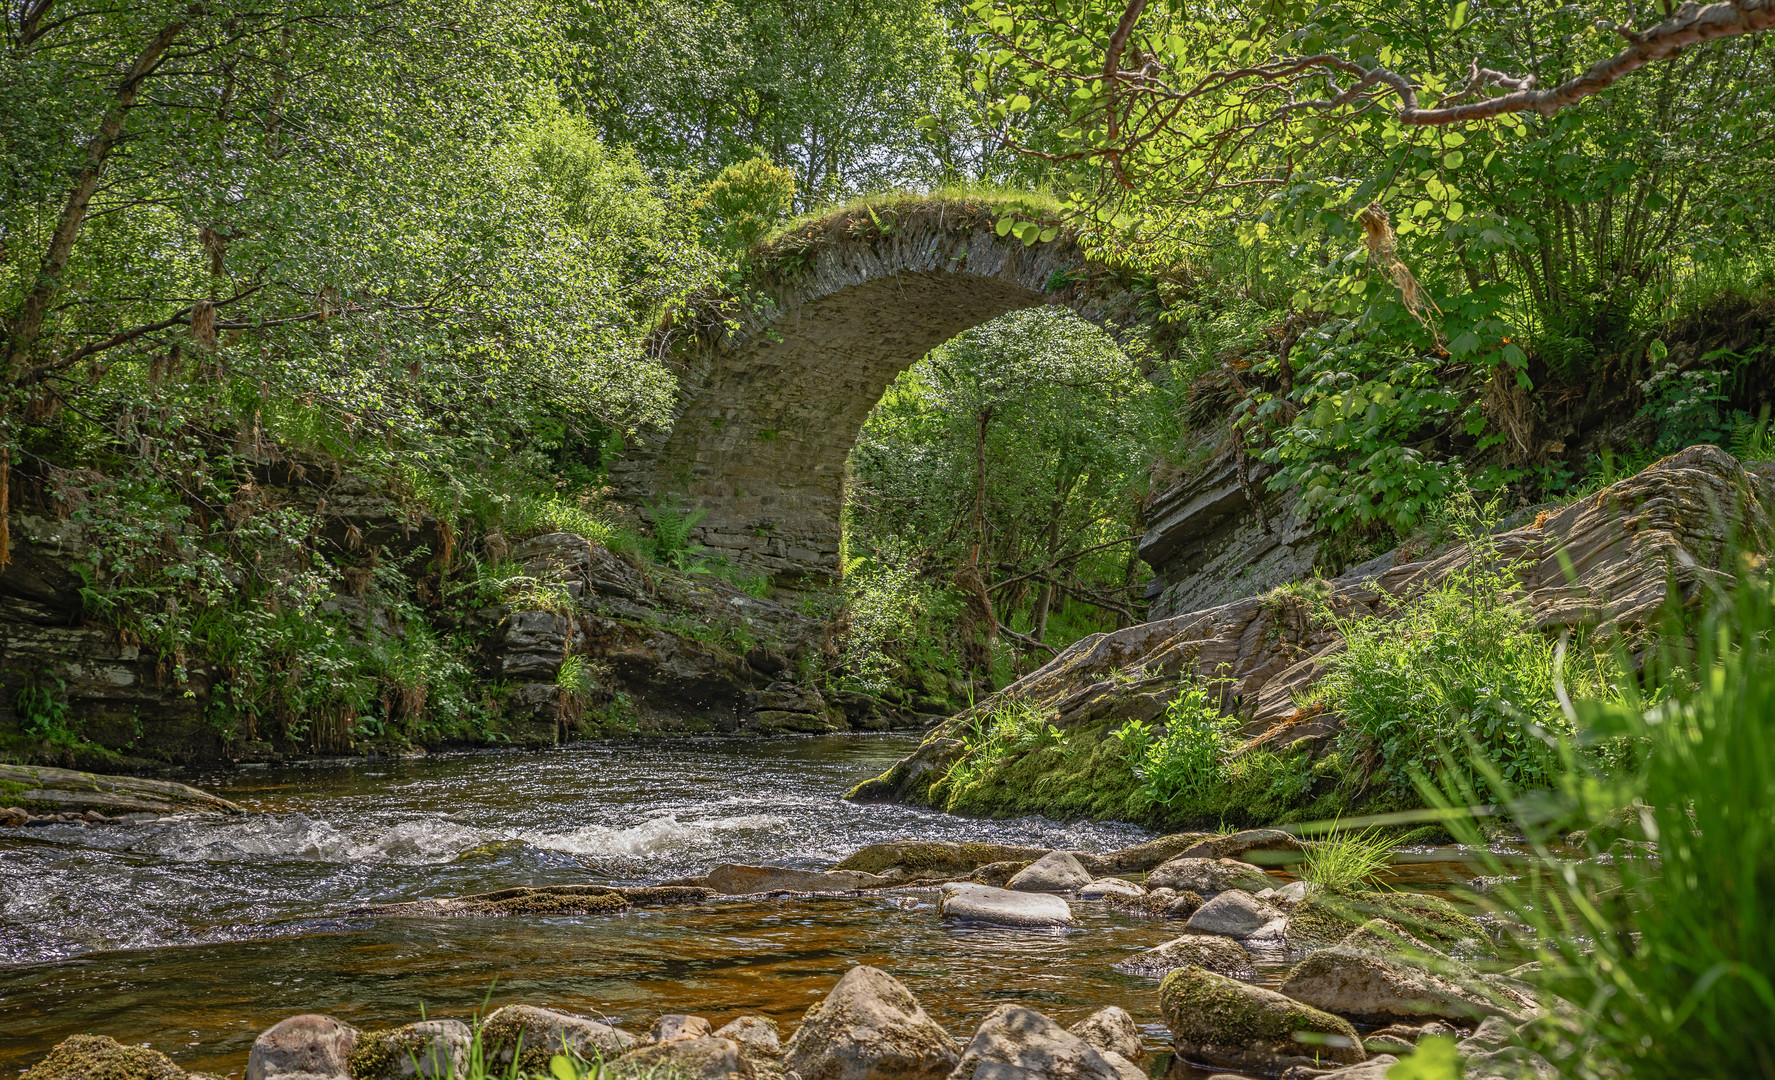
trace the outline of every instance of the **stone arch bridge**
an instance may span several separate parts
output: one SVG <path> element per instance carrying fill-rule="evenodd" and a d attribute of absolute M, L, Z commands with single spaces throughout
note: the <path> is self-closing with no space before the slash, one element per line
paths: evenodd
<path fill-rule="evenodd" d="M 947 339 L 1007 312 L 1047 304 L 1064 305 L 1124 338 L 1147 327 L 1137 297 L 1113 274 L 1090 265 L 1070 233 L 1030 246 L 993 228 L 1001 208 L 989 202 L 909 201 L 903 205 L 841 211 L 771 242 L 758 256 L 750 280 L 724 297 L 691 304 L 656 329 L 649 346 L 678 371 L 679 391 L 668 425 L 640 433 L 611 471 L 619 494 L 636 506 L 670 493 L 706 512 L 692 536 L 697 541 L 788 586 L 837 576 L 846 460 L 866 418 L 894 377 Z"/>

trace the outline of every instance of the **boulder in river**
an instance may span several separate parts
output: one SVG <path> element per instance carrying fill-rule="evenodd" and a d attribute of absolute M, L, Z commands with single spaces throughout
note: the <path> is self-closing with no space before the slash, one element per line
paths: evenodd
<path fill-rule="evenodd" d="M 1348 1021 L 1296 1001 L 1277 992 L 1222 976 L 1198 966 L 1172 971 L 1160 986 L 1160 1008 L 1179 1056 L 1189 1061 L 1276 1077 L 1293 1065 L 1355 1064 L 1367 1059 L 1358 1035 Z"/>
<path fill-rule="evenodd" d="M 1476 976 L 1448 978 L 1406 961 L 1363 950 L 1338 947 L 1316 950 L 1297 963 L 1280 986 L 1280 991 L 1297 1001 L 1365 1023 L 1384 1024 L 1403 1019 L 1440 1018 L 1471 1021 L 1488 1016 L 1504 1016 L 1522 1023 L 1533 1013 L 1533 1005 L 1486 984 Z"/>
<path fill-rule="evenodd" d="M 1302 844 L 1296 837 L 1282 829 L 1260 828 L 1241 831 L 1204 840 L 1182 852 L 1182 857 L 1215 859 L 1230 858 L 1260 865 L 1274 865 L 1287 860 L 1286 855 L 1302 850 Z"/>
<path fill-rule="evenodd" d="M 1207 896 L 1234 889 L 1254 893 L 1278 884 L 1275 879 L 1248 864 L 1231 859 L 1180 857 L 1168 861 L 1149 873 L 1146 883 L 1148 887 L 1168 887 L 1180 892 L 1188 891 Z"/>
<path fill-rule="evenodd" d="M 33 766 L 0 764 L 0 795 L 7 804 L 38 812 L 59 813 L 84 813 L 92 810 L 110 816 L 142 813 L 160 815 L 187 814 L 245 814 L 239 805 L 182 783 L 121 776 L 104 776 L 73 770 Z"/>
<path fill-rule="evenodd" d="M 162 1053 L 143 1046 L 127 1046 L 108 1036 L 84 1034 L 69 1037 L 56 1045 L 44 1059 L 22 1073 L 18 1080 L 186 1080 L 187 1074 Z"/>
<path fill-rule="evenodd" d="M 1277 909 L 1240 890 L 1235 889 L 1220 893 L 1207 901 L 1191 915 L 1185 925 L 1187 931 L 1198 934 L 1216 934 L 1241 940 L 1282 938 L 1287 917 Z"/>
<path fill-rule="evenodd" d="M 1021 892 L 970 883 L 952 883 L 943 887 L 939 904 L 940 916 L 962 921 L 1012 927 L 1034 928 L 1067 926 L 1075 922 L 1070 907 L 1064 899 L 1054 894 Z"/>
<path fill-rule="evenodd" d="M 654 1080 L 661 1077 L 672 1077 L 676 1080 L 752 1080 L 756 1071 L 738 1044 L 730 1039 L 705 1035 L 697 1037 L 672 1039 L 636 1049 L 604 1065 L 603 1076 L 609 1080 Z"/>
<path fill-rule="evenodd" d="M 737 1018 L 714 1032 L 715 1036 L 732 1040 L 740 1045 L 743 1051 L 771 1057 L 780 1057 L 783 1052 L 778 1026 L 773 1019 L 757 1015 L 746 1015 Z"/>
<path fill-rule="evenodd" d="M 940 1080 L 952 1071 L 958 1059 L 951 1036 L 929 1016 L 906 987 L 883 970 L 861 965 L 848 970 L 824 1000 L 810 1008 L 787 1046 L 782 1066 L 805 1080 Z"/>
<path fill-rule="evenodd" d="M 360 1033 L 348 1060 L 349 1073 L 353 1080 L 404 1080 L 417 1076 L 430 1080 L 467 1076 L 468 1054 L 473 1035 L 469 1026 L 460 1020 L 444 1019 L 418 1022 L 395 1029 Z"/>
<path fill-rule="evenodd" d="M 349 1061 L 359 1034 L 358 1030 L 332 1017 L 318 1014 L 303 1014 L 286 1018 L 260 1034 L 252 1044 L 246 1068 L 246 1080 L 331 1080 L 350 1077 Z"/>
<path fill-rule="evenodd" d="M 656 1044 L 686 1039 L 704 1038 L 713 1034 L 712 1024 L 706 1018 L 685 1014 L 665 1014 L 658 1018 L 650 1030 L 649 1041 Z"/>
<path fill-rule="evenodd" d="M 1149 978 L 1162 978 L 1172 971 L 1191 966 L 1197 966 L 1225 975 L 1238 978 L 1250 978 L 1253 972 L 1250 954 L 1232 939 L 1224 936 L 1192 933 L 1183 935 L 1160 945 L 1128 957 L 1114 965 L 1113 971 Z"/>
<path fill-rule="evenodd" d="M 1101 1009 L 1082 1020 L 1068 1026 L 1067 1030 L 1101 1052 L 1113 1052 L 1131 1062 L 1139 1061 L 1144 1055 L 1140 1031 L 1132 1016 L 1123 1008 L 1111 1005 Z"/>
<path fill-rule="evenodd" d="M 1038 1077 L 1042 1080 L 1145 1080 L 1145 1073 L 1117 1052 L 1102 1050 L 1037 1011 L 1011 1003 L 997 1007 L 976 1030 L 949 1080 L 999 1080 L 1010 1077 Z"/>
<path fill-rule="evenodd" d="M 752 866 L 739 864 L 724 864 L 714 868 L 703 878 L 708 887 L 727 895 L 743 895 L 783 891 L 798 892 L 847 892 L 872 888 L 884 888 L 896 883 L 893 879 L 854 871 L 813 871 L 789 868 Z"/>
<path fill-rule="evenodd" d="M 1518 1044 L 1518 1032 L 1501 1018 L 1491 1017 L 1486 1019 L 1471 1036 L 1457 1043 L 1456 1048 L 1462 1057 L 1464 1080 L 1553 1080 L 1560 1074 L 1544 1057 Z"/>
<path fill-rule="evenodd" d="M 509 1005 L 490 1013 L 481 1025 L 481 1039 L 488 1063 L 502 1074 L 517 1054 L 519 1072 L 546 1072 L 551 1058 L 557 1054 L 566 1053 L 587 1061 L 611 1058 L 626 1053 L 642 1042 L 638 1037 L 607 1024 L 586 1017 L 528 1005 Z"/>
<path fill-rule="evenodd" d="M 1091 883 L 1094 878 L 1071 852 L 1055 850 L 1049 852 L 1013 876 L 1007 886 L 1010 890 L 1033 892 L 1069 892 Z"/>
<path fill-rule="evenodd" d="M 1096 874 L 1122 874 L 1146 872 L 1181 854 L 1201 841 L 1214 838 L 1212 833 L 1190 832 L 1172 834 L 1099 857 L 1100 866 L 1092 868 Z"/>
<path fill-rule="evenodd" d="M 897 883 L 918 880 L 951 880 L 965 878 L 984 865 L 1008 861 L 1027 862 L 1042 857 L 1048 849 L 1004 844 L 914 840 L 901 840 L 868 845 L 843 860 L 834 869 L 890 877 Z"/>

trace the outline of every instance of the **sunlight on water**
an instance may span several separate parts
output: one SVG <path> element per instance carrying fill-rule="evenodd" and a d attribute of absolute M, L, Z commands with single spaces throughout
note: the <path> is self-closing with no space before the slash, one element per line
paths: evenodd
<path fill-rule="evenodd" d="M 0 1068 L 23 1068 L 66 1035 L 87 1030 L 156 1046 L 189 1068 L 239 1075 L 254 1034 L 292 1012 L 323 1010 L 360 1026 L 390 1025 L 429 1015 L 468 1016 L 488 998 L 607 1013 L 643 1030 L 659 1012 L 684 1010 L 721 1020 L 749 1011 L 775 1016 L 787 1031 L 850 963 L 876 963 L 906 980 L 934 1015 L 960 1036 L 1001 1000 L 1028 1000 L 1069 1021 L 1109 1002 L 1130 1007 L 1160 1042 L 1152 983 L 1111 973 L 1115 960 L 1174 936 L 1176 927 L 1080 906 L 1081 927 L 1068 933 L 967 930 L 942 925 L 928 893 L 813 901 L 739 901 L 584 918 L 377 920 L 349 914 L 363 905 L 528 885 L 586 882 L 645 883 L 698 873 L 724 861 L 825 868 L 867 843 L 902 838 L 985 840 L 1107 852 L 1147 837 L 1134 826 L 959 818 L 916 808 L 846 804 L 841 792 L 908 753 L 912 736 L 846 736 L 758 741 L 720 740 L 255 769 L 193 777 L 193 782 L 258 811 L 247 820 L 173 820 L 91 827 L 66 825 L 0 831 L 0 1009 L 9 1037 L 0 1041 Z"/>

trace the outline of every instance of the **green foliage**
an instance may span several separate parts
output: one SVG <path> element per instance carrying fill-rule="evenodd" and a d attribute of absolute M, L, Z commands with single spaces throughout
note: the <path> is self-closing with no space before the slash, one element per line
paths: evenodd
<path fill-rule="evenodd" d="M 1204 683 L 1185 683 L 1166 709 L 1164 733 L 1149 741 L 1135 770 L 1147 799 L 1161 807 L 1174 808 L 1186 803 L 1199 803 L 1209 790 L 1222 783 L 1236 721 L 1221 714 L 1218 690 Z"/>
<path fill-rule="evenodd" d="M 1570 732 L 1556 696 L 1555 645 L 1536 629 L 1511 564 L 1500 557 L 1489 535 L 1470 525 L 1465 532 L 1468 561 L 1421 595 L 1392 603 L 1385 614 L 1337 622 L 1346 648 L 1331 659 L 1321 687 L 1327 705 L 1345 719 L 1340 744 L 1388 787 L 1404 791 L 1449 748 L 1473 747 L 1516 787 L 1545 787 L 1553 781 L 1558 765 L 1556 739 Z M 1576 685 L 1601 686 L 1595 662 L 1573 663 L 1564 678 Z"/>
<path fill-rule="evenodd" d="M 760 157 L 728 166 L 702 188 L 696 208 L 703 216 L 711 233 L 711 247 L 740 255 L 789 216 L 795 193 L 794 173 Z"/>
<path fill-rule="evenodd" d="M 868 692 L 881 694 L 898 682 L 909 667 L 946 675 L 956 670 L 948 638 L 958 605 L 946 590 L 935 588 L 913 568 L 912 559 L 891 549 L 883 559 L 854 559 L 846 568 L 843 586 L 843 626 L 837 669 L 843 679 Z"/>
<path fill-rule="evenodd" d="M 54 745 L 71 746 L 81 741 L 78 721 L 70 723 L 65 681 L 53 675 L 41 675 L 20 689 L 14 698 L 14 708 L 21 721 L 22 729 L 27 736 L 44 740 Z"/>
<path fill-rule="evenodd" d="M 1463 1073 L 1461 1058 L 1456 1048 L 1456 1039 L 1444 1036 L 1432 1036 L 1420 1040 L 1410 1054 L 1388 1067 L 1386 1074 L 1387 1080 L 1461 1080 Z"/>
<path fill-rule="evenodd" d="M 1391 863 L 1391 844 L 1378 828 L 1373 827 L 1359 832 L 1336 833 L 1322 840 L 1309 841 L 1305 846 L 1300 878 L 1335 892 L 1347 891 L 1364 887 Z"/>
<path fill-rule="evenodd" d="M 1766 579 L 1744 575 L 1732 594 L 1704 597 L 1705 615 L 1695 627 L 1671 626 L 1647 661 L 1643 694 L 1629 656 L 1619 656 L 1621 695 L 1578 697 L 1573 706 L 1578 732 L 1551 793 L 1522 793 L 1480 757 L 1469 764 L 1502 797 L 1513 825 L 1527 837 L 1528 858 L 1505 864 L 1482 843 L 1481 823 L 1451 813 L 1449 829 L 1474 852 L 1481 873 L 1500 875 L 1496 891 L 1476 901 L 1495 908 L 1541 967 L 1535 979 L 1576 1006 L 1575 1013 L 1542 1021 L 1539 1048 L 1568 1076 L 1765 1076 L 1775 1055 L 1775 1036 L 1765 1021 L 1775 1008 L 1775 937 L 1765 913 L 1775 893 L 1775 746 L 1767 720 L 1775 709 L 1775 598 Z M 1638 768 L 1624 771 L 1597 764 L 1587 748 L 1626 739 L 1644 748 Z M 1424 790 L 1440 806 L 1467 806 L 1479 799 L 1473 787 L 1450 783 Z M 1590 827 L 1579 860 L 1561 842 L 1563 829 L 1613 822 L 1614 828 Z"/>
<path fill-rule="evenodd" d="M 652 520 L 653 540 L 651 556 L 655 561 L 686 571 L 705 549 L 701 546 L 692 544 L 690 538 L 692 531 L 707 513 L 705 508 L 686 509 L 682 506 L 679 496 L 669 493 L 649 508 Z"/>

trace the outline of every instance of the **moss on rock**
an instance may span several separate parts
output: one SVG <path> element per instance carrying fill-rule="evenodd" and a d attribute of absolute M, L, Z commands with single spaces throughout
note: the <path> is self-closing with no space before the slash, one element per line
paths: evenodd
<path fill-rule="evenodd" d="M 1423 893 L 1361 891 L 1346 893 L 1314 893 L 1291 911 L 1286 933 L 1291 945 L 1307 948 L 1323 948 L 1337 944 L 1373 919 L 1382 919 L 1440 948 L 1476 952 L 1491 952 L 1491 941 L 1483 926 L 1447 900 Z"/>
<path fill-rule="evenodd" d="M 1160 1009 L 1182 1056 L 1205 1063 L 1273 1074 L 1293 1064 L 1356 1064 L 1366 1059 L 1358 1034 L 1349 1022 L 1276 993 L 1193 965 L 1170 972 L 1160 985 Z"/>
<path fill-rule="evenodd" d="M 23 1073 L 20 1080 L 186 1080 L 187 1074 L 162 1053 L 145 1047 L 124 1045 L 107 1036 L 75 1035 L 61 1042 L 40 1062 Z"/>
<path fill-rule="evenodd" d="M 965 877 L 981 867 L 992 863 L 1034 860 L 1045 854 L 1045 849 L 1030 847 L 987 843 L 907 840 L 868 845 L 840 862 L 834 869 L 881 875 L 898 869 L 910 877 Z"/>

